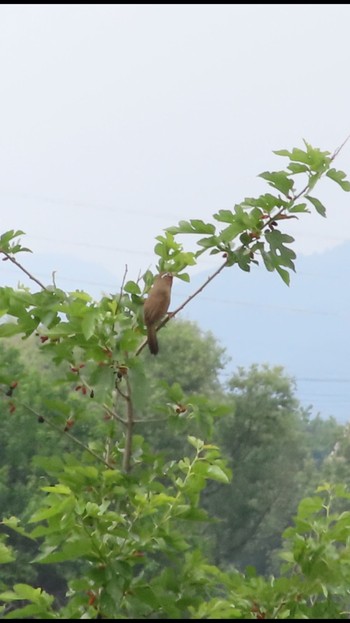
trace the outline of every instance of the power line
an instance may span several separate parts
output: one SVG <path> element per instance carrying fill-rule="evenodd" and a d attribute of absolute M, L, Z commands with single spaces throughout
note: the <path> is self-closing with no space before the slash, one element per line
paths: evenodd
<path fill-rule="evenodd" d="M 0 188 L 0 193 L 11 196 L 16 197 L 39 201 L 56 205 L 86 209 L 100 212 L 103 211 L 115 213 L 118 209 L 118 214 L 122 213 L 131 214 L 144 215 L 146 210 L 140 210 L 128 207 L 126 208 L 122 208 L 114 204 L 109 204 L 89 202 L 78 200 L 69 200 L 69 199 L 44 196 L 29 193 L 21 192 L 7 191 Z M 150 217 L 158 219 L 164 219 L 164 213 L 150 212 L 147 209 L 147 217 Z M 167 217 L 171 218 L 178 219 L 178 215 L 167 213 Z"/>
<path fill-rule="evenodd" d="M 297 380 L 301 382 L 310 382 L 335 383 L 350 383 L 350 379 L 342 378 L 319 378 L 306 377 L 302 378 L 298 378 Z"/>
<path fill-rule="evenodd" d="M 127 249 L 115 247 L 111 247 L 104 245 L 100 245 L 89 243 L 84 243 L 73 241 L 61 240 L 54 238 L 31 235 L 30 234 L 30 238 L 37 240 L 43 240 L 49 242 L 55 242 L 59 244 L 59 245 L 64 244 L 89 248 L 96 248 L 108 251 L 119 252 L 130 254 L 152 255 L 153 257 L 153 252 L 149 251 L 141 251 L 133 249 Z"/>

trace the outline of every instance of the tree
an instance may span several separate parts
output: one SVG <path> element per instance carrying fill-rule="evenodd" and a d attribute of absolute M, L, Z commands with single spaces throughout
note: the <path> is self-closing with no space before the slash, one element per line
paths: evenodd
<path fill-rule="evenodd" d="M 25 407 L 47 427 L 64 420 L 64 432 L 77 446 L 76 452 L 57 453 L 39 461 L 51 481 L 44 486 L 40 503 L 24 527 L 14 518 L 3 518 L 3 525 L 39 543 L 39 552 L 35 560 L 43 565 L 79 560 L 79 572 L 70 580 L 67 604 L 61 607 L 47 594 L 26 584 L 17 584 L 12 591 L 4 591 L 0 597 L 4 603 L 26 600 L 27 604 L 9 613 L 4 606 L 5 617 L 64 618 L 186 618 L 189 614 L 196 617 L 203 607 L 223 595 L 229 599 L 233 580 L 208 563 L 197 549 L 193 526 L 208 516 L 200 506 L 200 497 L 208 480 L 228 483 L 230 472 L 215 445 L 189 434 L 185 457 L 168 460 L 154 452 L 141 435 L 135 434 L 135 426 L 140 423 L 149 388 L 142 353 L 146 343 L 142 312 L 143 299 L 155 279 L 148 270 L 138 282 L 124 279 L 120 294 L 102 297 L 99 302 L 80 290 L 67 293 L 53 285 L 44 285 L 16 259 L 25 250 L 18 238 L 24 232 L 10 230 L 0 237 L 0 254 L 28 275 L 40 289 L 33 293 L 27 288 L 14 289 L 7 287 L 0 289 L 0 308 L 6 317 L 0 327 L 0 337 L 36 335 L 39 349 L 57 364 L 56 386 L 66 389 L 69 400 L 55 400 L 48 405 L 48 416 L 42 405 Z M 263 262 L 268 271 L 276 271 L 289 284 L 289 271 L 294 269 L 295 252 L 290 248 L 293 238 L 280 230 L 285 220 L 306 213 L 311 206 L 324 215 L 325 209 L 319 199 L 309 194 L 323 175 L 334 181 L 345 190 L 350 190 L 344 173 L 333 168 L 335 154 L 315 149 L 305 142 L 305 149 L 282 150 L 276 154 L 289 158 L 286 170 L 260 174 L 274 190 L 255 198 L 246 198 L 232 210 L 220 210 L 209 224 L 197 219 L 184 221 L 157 237 L 155 252 L 158 257 L 157 271 L 171 272 L 181 279 L 189 280 L 187 269 L 199 262 L 203 253 L 220 254 L 224 259 L 211 277 L 173 313 L 172 319 L 223 270 L 236 266 L 248 272 L 252 263 Z M 212 411 L 210 406 L 192 396 L 189 402 L 178 383 L 167 388 L 158 412 L 166 416 L 171 409 L 185 417 Z M 199 236 L 197 251 L 186 252 L 176 236 Z M 247 598 L 238 600 L 242 610 L 234 608 L 233 615 L 255 611 L 250 591 Z M 2 555 L 6 563 L 13 554 L 3 542 Z M 92 420 L 100 422 L 99 435 L 89 425 Z M 304 176 L 305 182 L 298 191 L 296 184 L 298 176 Z M 169 321 L 169 316 L 159 324 L 159 329 Z M 240 591 L 244 596 L 245 586 L 241 580 Z"/>
<path fill-rule="evenodd" d="M 215 552 L 216 560 L 243 568 L 248 564 L 254 564 L 261 573 L 268 571 L 269 554 L 280 545 L 281 534 L 288 524 L 300 498 L 299 475 L 303 470 L 307 452 L 303 431 L 303 421 L 304 413 L 294 395 L 294 381 L 284 373 L 282 368 L 252 365 L 247 371 L 241 367 L 229 382 L 232 408 L 230 416 L 220 419 L 217 430 L 217 440 L 233 471 L 234 477 L 229 487 L 219 487 L 208 497 L 207 508 L 221 520 L 216 528 Z"/>

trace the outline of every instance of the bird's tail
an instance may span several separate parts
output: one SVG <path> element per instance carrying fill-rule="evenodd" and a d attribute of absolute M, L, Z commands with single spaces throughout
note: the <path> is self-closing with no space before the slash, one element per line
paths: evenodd
<path fill-rule="evenodd" d="M 155 325 L 150 325 L 147 327 L 148 343 L 149 349 L 151 353 L 151 354 L 155 355 L 157 354 L 159 350 L 156 332 L 156 328 Z"/>

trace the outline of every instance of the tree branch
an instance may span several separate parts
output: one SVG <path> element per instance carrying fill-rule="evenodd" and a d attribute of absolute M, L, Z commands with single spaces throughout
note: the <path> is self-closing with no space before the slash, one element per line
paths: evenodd
<path fill-rule="evenodd" d="M 10 261 L 14 264 L 32 280 L 38 284 L 43 290 L 47 290 L 47 288 L 35 277 L 25 268 L 13 257 L 10 254 L 3 250 L 0 250 L 0 254 L 1 252 L 4 256 L 5 254 L 6 259 Z"/>
<path fill-rule="evenodd" d="M 127 424 L 127 420 L 126 420 L 120 416 L 114 411 L 111 409 L 105 404 L 103 404 L 103 407 L 111 417 L 112 417 L 123 424 L 125 427 Z M 127 398 L 124 394 L 120 394 L 122 395 L 124 399 L 128 399 Z"/>
<path fill-rule="evenodd" d="M 348 141 L 350 138 L 350 133 L 345 140 L 343 142 L 334 152 L 331 158 L 331 162 L 332 161 L 337 157 L 339 153 Z"/>
<path fill-rule="evenodd" d="M 25 408 L 30 411 L 38 418 L 40 418 L 40 422 L 44 422 L 52 428 L 62 434 L 70 438 L 73 442 L 81 447 L 95 458 L 100 462 L 110 469 L 115 469 L 111 465 L 100 456 L 83 443 L 70 433 L 61 429 L 62 428 L 55 424 L 50 420 L 44 416 L 40 414 L 27 404 L 23 403 L 19 403 Z"/>

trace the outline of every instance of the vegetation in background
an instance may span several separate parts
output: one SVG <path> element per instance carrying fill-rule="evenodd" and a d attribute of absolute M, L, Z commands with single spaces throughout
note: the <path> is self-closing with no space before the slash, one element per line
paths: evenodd
<path fill-rule="evenodd" d="M 0 253 L 33 281 L 37 289 L 0 287 L 0 338 L 31 337 L 41 375 L 25 365 L 17 350 L 1 350 L 10 363 L 0 374 L 4 434 L 3 491 L 6 513 L 2 515 L 0 561 L 4 566 L 4 584 L 0 599 L 4 618 L 348 618 L 349 551 L 349 495 L 343 485 L 324 484 L 300 501 L 295 519 L 290 517 L 307 488 L 305 470 L 317 481 L 315 468 L 348 477 L 340 459 L 347 454 L 346 434 L 327 422 L 331 434 L 341 444 L 329 455 L 323 427 L 318 421 L 319 445 L 308 435 L 313 426 L 293 395 L 293 382 L 278 368 L 252 366 L 250 370 L 238 370 L 225 389 L 219 384 L 218 373 L 224 364 L 224 352 L 210 335 L 203 336 L 194 325 L 174 321 L 161 335 L 158 360 L 143 352 L 146 344 L 142 312 L 144 299 L 155 278 L 149 270 L 137 281 L 127 280 L 126 272 L 119 292 L 96 301 L 85 291 L 65 292 L 32 276 L 18 258 L 25 249 L 19 239 L 23 232 L 7 231 L 0 238 Z M 292 237 L 282 229 L 287 219 L 303 216 L 312 208 L 325 217 L 325 208 L 313 190 L 322 176 L 336 182 L 345 192 L 350 190 L 344 173 L 333 168 L 334 155 L 305 143 L 304 148 L 275 152 L 288 160 L 286 169 L 261 174 L 272 190 L 256 198 L 247 197 L 231 210 L 220 210 L 209 224 L 197 219 L 183 221 L 156 237 L 157 271 L 170 271 L 178 278 L 190 281 L 189 272 L 205 252 L 222 257 L 217 269 L 198 290 L 160 323 L 160 329 L 182 311 L 221 271 L 236 267 L 248 272 L 252 264 L 262 263 L 268 271 L 276 271 L 287 285 L 296 263 Z M 272 577 L 262 575 L 277 563 L 270 555 L 279 546 L 284 564 Z M 182 242 L 188 236 L 196 239 L 197 251 L 185 251 Z M 43 589 L 44 577 L 51 578 L 51 586 Z M 255 562 L 257 571 L 244 566 Z M 21 554 L 15 563 L 16 548 Z"/>

